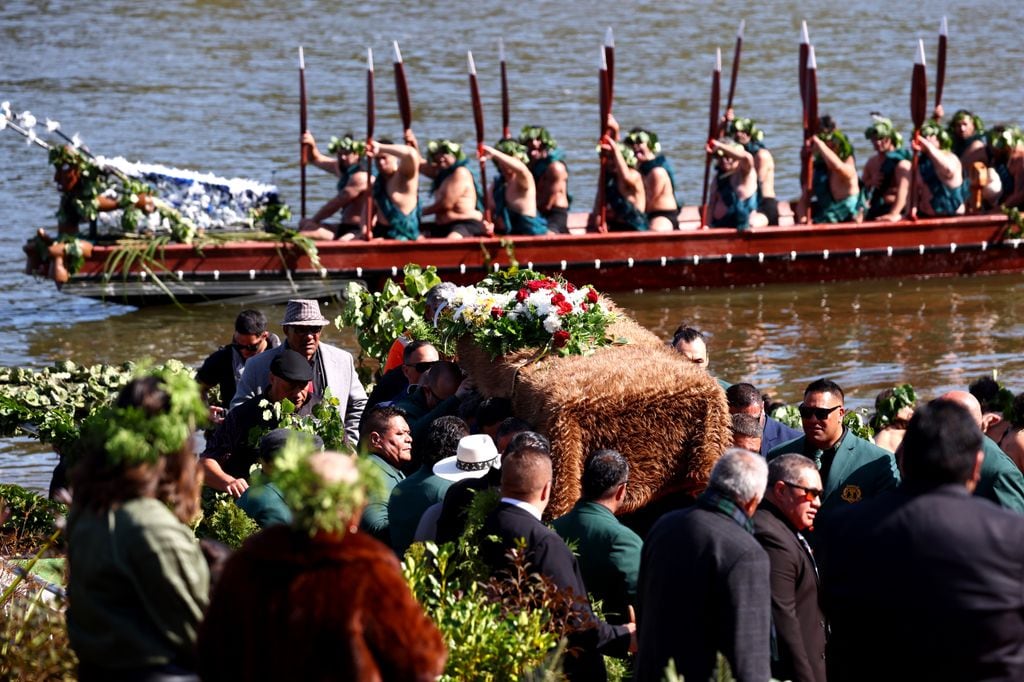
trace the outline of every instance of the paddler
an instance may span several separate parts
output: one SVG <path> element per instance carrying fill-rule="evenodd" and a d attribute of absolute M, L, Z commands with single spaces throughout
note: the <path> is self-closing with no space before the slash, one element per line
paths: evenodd
<path fill-rule="evenodd" d="M 820 118 L 819 133 L 805 141 L 804 154 L 814 154 L 812 211 L 815 224 L 825 223 L 851 222 L 857 219 L 860 207 L 860 189 L 852 145 L 846 135 L 836 127 L 830 116 Z M 802 199 L 796 215 L 805 216 L 806 210 Z"/>
<path fill-rule="evenodd" d="M 543 218 L 537 215 L 536 187 L 534 178 L 527 165 L 529 158 L 524 147 L 512 138 L 503 138 L 493 148 L 484 144 L 482 160 L 493 160 L 499 172 L 494 181 L 491 195 L 493 199 L 493 214 L 497 230 L 506 234 L 539 236 L 547 234 L 547 225 Z"/>
<path fill-rule="evenodd" d="M 418 197 L 420 158 L 415 139 L 410 129 L 405 132 L 407 144 L 396 144 L 386 138 L 371 142 L 367 151 L 368 156 L 375 159 L 379 175 L 373 183 L 372 190 L 375 208 L 376 222 L 373 228 L 373 237 L 410 241 L 420 239 L 420 209 Z"/>
<path fill-rule="evenodd" d="M 865 163 L 861 181 L 864 188 L 866 207 L 865 220 L 896 221 L 902 218 L 907 205 L 912 167 L 910 162 L 911 154 L 903 145 L 903 137 L 894 127 L 891 120 L 873 113 L 874 123 L 865 130 L 865 138 L 871 141 L 876 153 Z"/>
<path fill-rule="evenodd" d="M 982 119 L 964 108 L 954 114 L 947 129 L 952 141 L 952 151 L 960 158 L 963 169 L 969 169 L 975 161 L 987 161 L 985 128 Z"/>
<path fill-rule="evenodd" d="M 558 148 L 557 143 L 546 128 L 538 126 L 524 126 L 520 132 L 519 143 L 525 147 L 530 159 L 528 165 L 535 181 L 538 213 L 547 223 L 548 231 L 555 233 L 564 234 L 568 233 L 567 223 L 571 197 L 568 193 L 568 173 L 564 158 L 564 153 Z"/>
<path fill-rule="evenodd" d="M 777 199 L 774 184 L 774 175 L 775 167 L 773 155 L 763 143 L 764 131 L 757 127 L 754 120 L 749 118 L 735 118 L 729 119 L 731 110 L 726 115 L 728 122 L 727 133 L 749 153 L 753 156 L 754 165 L 758 181 L 757 210 L 766 217 L 769 225 L 777 226 L 779 222 Z"/>
<path fill-rule="evenodd" d="M 327 149 L 333 157 L 321 153 L 312 134 L 307 131 L 302 134 L 301 141 L 308 149 L 311 164 L 338 177 L 336 196 L 331 199 L 310 218 L 300 221 L 300 230 L 304 235 L 317 240 L 351 240 L 362 236 L 364 207 L 367 190 L 368 175 L 363 163 L 366 151 L 365 142 L 353 138 L 352 133 L 346 133 L 342 138 L 332 137 Z M 328 225 L 324 221 L 341 210 L 341 220 L 337 226 Z"/>
<path fill-rule="evenodd" d="M 716 139 L 709 142 L 706 148 L 707 153 L 718 158 L 715 181 L 709 202 L 712 227 L 734 227 L 741 231 L 754 227 L 762 227 L 768 224 L 767 218 L 757 210 L 757 177 L 753 155 L 746 151 L 740 143 L 729 140 Z"/>
<path fill-rule="evenodd" d="M 671 231 L 677 229 L 680 208 L 675 195 L 675 180 L 672 164 L 661 152 L 661 146 L 656 133 L 640 128 L 634 128 L 626 135 L 625 142 L 632 150 L 638 162 L 638 168 L 643 178 L 646 200 L 646 217 L 651 230 L 658 231 Z"/>
<path fill-rule="evenodd" d="M 951 151 L 952 141 L 947 131 L 936 121 L 928 121 L 920 128 L 919 135 L 911 143 L 914 150 L 921 152 L 918 165 L 917 190 L 917 211 L 920 216 L 950 216 L 964 213 L 964 201 L 968 187 L 964 180 L 961 162 L 958 156 Z"/>
<path fill-rule="evenodd" d="M 484 236 L 486 232 L 483 217 L 482 189 L 467 166 L 467 159 L 460 145 L 448 139 L 435 139 L 428 142 L 426 162 L 421 165 L 421 173 L 433 178 L 431 193 L 435 202 L 423 209 L 422 216 L 434 215 L 436 222 L 431 227 L 430 237 L 456 239 Z"/>
<path fill-rule="evenodd" d="M 999 125 L 992 128 L 988 134 L 988 151 L 993 169 L 999 176 L 1001 183 L 1001 192 L 998 199 L 999 205 L 1006 208 L 1024 208 L 1024 135 L 1018 127 Z M 1000 210 L 997 205 L 996 211 Z"/>
<path fill-rule="evenodd" d="M 619 126 L 613 115 L 608 115 L 608 129 L 610 133 L 601 138 L 598 149 L 608 167 L 608 171 L 605 175 L 604 196 L 607 208 L 607 226 L 609 231 L 648 231 L 649 227 L 646 212 L 646 195 L 643 177 L 637 169 L 638 162 L 631 148 L 619 142 Z M 595 204 L 595 210 L 590 217 L 592 223 L 600 208 Z"/>

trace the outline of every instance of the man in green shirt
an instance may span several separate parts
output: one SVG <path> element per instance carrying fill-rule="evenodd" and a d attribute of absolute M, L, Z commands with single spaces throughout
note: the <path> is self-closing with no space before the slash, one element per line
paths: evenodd
<path fill-rule="evenodd" d="M 623 505 L 629 473 L 629 463 L 617 450 L 603 449 L 594 452 L 586 461 L 582 477 L 582 497 L 570 512 L 554 521 L 553 526 L 567 544 L 575 545 L 585 586 L 595 599 L 603 603 L 604 616 L 610 624 L 629 623 L 629 606 L 636 603 L 637 584 L 642 546 L 642 538 L 619 522 L 615 514 Z"/>
<path fill-rule="evenodd" d="M 392 491 L 399 482 L 406 478 L 400 467 L 411 460 L 412 436 L 404 411 L 393 406 L 374 408 L 364 415 L 361 424 L 360 449 L 381 472 L 385 488 L 381 496 L 372 495 L 364 510 L 360 523 L 360 529 L 390 546 L 390 536 L 388 502 Z"/>

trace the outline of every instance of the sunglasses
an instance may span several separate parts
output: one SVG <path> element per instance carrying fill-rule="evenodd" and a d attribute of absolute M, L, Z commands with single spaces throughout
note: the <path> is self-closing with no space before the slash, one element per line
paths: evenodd
<path fill-rule="evenodd" d="M 829 416 L 833 412 L 841 407 L 841 404 L 830 408 L 819 408 L 807 406 L 801 403 L 797 408 L 802 419 L 809 419 L 813 417 L 818 420 L 823 421 L 827 420 Z"/>
<path fill-rule="evenodd" d="M 290 325 L 291 332 L 301 336 L 314 336 L 319 335 L 322 331 L 323 327 L 317 326 L 300 326 Z"/>
<path fill-rule="evenodd" d="M 405 366 L 411 368 L 415 369 L 416 371 L 421 373 L 425 372 L 436 364 L 437 361 L 424 361 L 410 364 L 406 363 Z"/>
<path fill-rule="evenodd" d="M 820 489 L 802 486 L 786 481 L 782 481 L 785 485 L 790 487 L 799 491 L 803 491 L 802 497 L 804 501 L 811 502 L 816 499 L 820 499 L 824 491 Z"/>
<path fill-rule="evenodd" d="M 232 343 L 232 347 L 239 352 L 244 351 L 250 352 L 254 352 L 258 351 L 262 342 L 258 342 L 258 343 L 247 345 L 236 343 Z"/>

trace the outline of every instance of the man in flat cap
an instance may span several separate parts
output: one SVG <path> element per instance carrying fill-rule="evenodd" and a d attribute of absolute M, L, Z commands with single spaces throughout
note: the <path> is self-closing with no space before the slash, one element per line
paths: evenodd
<path fill-rule="evenodd" d="M 307 403 L 313 371 L 305 357 L 294 350 L 286 349 L 276 352 L 268 367 L 268 381 L 262 392 L 247 399 L 230 411 L 222 424 L 213 432 L 201 457 L 205 484 L 216 490 L 230 493 L 237 499 L 248 489 L 250 468 L 259 460 L 259 450 L 248 442 L 252 428 L 274 429 L 278 421 L 263 403 L 278 403 L 287 398 L 299 409 Z"/>
<path fill-rule="evenodd" d="M 330 322 L 321 314 L 318 301 L 309 299 L 296 299 L 288 302 L 282 325 L 285 336 L 285 344 L 260 354 L 246 363 L 230 408 L 235 409 L 250 397 L 263 393 L 268 383 L 270 365 L 276 357 L 288 349 L 298 352 L 304 357 L 312 373 L 312 386 L 308 393 L 305 410 L 322 401 L 325 389 L 330 388 L 332 395 L 340 401 L 338 409 L 345 424 L 347 438 L 353 446 L 359 442 L 359 424 L 367 399 L 365 390 L 358 378 L 352 356 L 349 352 L 321 341 L 321 332 Z"/>

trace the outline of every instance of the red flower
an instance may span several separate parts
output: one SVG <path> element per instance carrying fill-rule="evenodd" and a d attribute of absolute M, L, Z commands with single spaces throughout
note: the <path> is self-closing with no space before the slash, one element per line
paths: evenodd
<path fill-rule="evenodd" d="M 542 288 L 543 286 L 542 282 L 538 280 L 531 280 L 526 283 L 526 288 L 531 292 L 535 292 Z"/>
<path fill-rule="evenodd" d="M 553 335 L 553 346 L 556 348 L 561 348 L 565 346 L 568 342 L 570 338 L 570 334 L 563 330 L 557 330 Z"/>
<path fill-rule="evenodd" d="M 517 301 L 522 302 L 527 299 L 529 295 L 529 291 L 525 288 L 521 288 L 517 293 Z"/>
<path fill-rule="evenodd" d="M 551 304 L 558 305 L 562 303 L 566 300 L 563 294 L 559 292 L 554 294 L 551 298 Z"/>
<path fill-rule="evenodd" d="M 540 285 L 541 287 L 547 289 L 553 289 L 557 288 L 558 284 L 555 280 L 551 279 L 541 280 Z"/>
<path fill-rule="evenodd" d="M 496 318 L 500 318 L 504 316 L 505 312 L 502 308 L 498 306 L 494 306 L 491 310 L 492 317 Z"/>
<path fill-rule="evenodd" d="M 572 293 L 576 291 L 576 287 L 570 282 L 566 282 L 565 287 L 566 291 L 570 293 Z"/>
<path fill-rule="evenodd" d="M 587 294 L 587 300 L 592 303 L 596 304 L 598 302 L 599 298 L 598 294 L 593 288 L 589 288 Z"/>
<path fill-rule="evenodd" d="M 566 315 L 572 312 L 573 308 L 572 304 L 567 301 L 563 300 L 556 304 L 556 310 L 559 315 Z"/>

